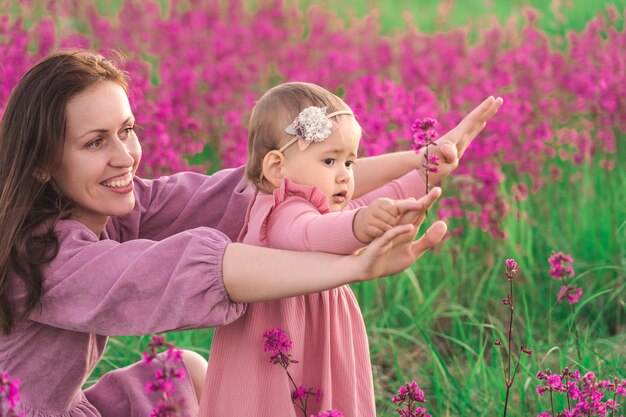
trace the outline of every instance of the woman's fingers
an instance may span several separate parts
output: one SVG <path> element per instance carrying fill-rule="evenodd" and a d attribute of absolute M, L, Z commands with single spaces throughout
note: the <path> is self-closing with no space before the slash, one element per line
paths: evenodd
<path fill-rule="evenodd" d="M 434 247 L 445 235 L 447 231 L 447 226 L 445 222 L 441 221 L 437 221 L 416 241 L 412 245 L 411 249 L 414 257 L 414 261 L 420 258 L 424 252 Z"/>
<path fill-rule="evenodd" d="M 400 237 L 409 236 L 413 230 L 413 226 L 409 224 L 405 224 L 396 226 L 388 230 L 379 237 L 373 240 L 368 246 L 368 250 L 379 250 L 390 244 Z"/>

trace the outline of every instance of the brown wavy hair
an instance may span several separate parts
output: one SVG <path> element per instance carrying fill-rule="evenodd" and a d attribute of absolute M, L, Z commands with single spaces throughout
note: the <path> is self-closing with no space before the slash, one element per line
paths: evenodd
<path fill-rule="evenodd" d="M 257 102 L 252 112 L 248 130 L 248 148 L 246 168 L 246 179 L 259 190 L 266 192 L 271 192 L 271 188 L 267 183 L 266 179 L 262 177 L 263 159 L 267 153 L 273 150 L 278 150 L 283 145 L 293 138 L 283 130 L 292 123 L 301 111 L 310 106 L 327 107 L 327 113 L 343 110 L 351 111 L 350 107 L 340 98 L 322 87 L 314 84 L 302 82 L 287 82 L 274 87 L 267 91 Z"/>
<path fill-rule="evenodd" d="M 110 60 L 98 54 L 87 51 L 67 51 L 50 55 L 31 68 L 18 83 L 10 97 L 0 122 L 0 328 L 6 335 L 12 331 L 18 319 L 27 315 L 40 301 L 43 285 L 42 267 L 57 255 L 59 246 L 54 230 L 56 222 L 70 215 L 74 207 L 73 202 L 59 193 L 45 178 L 61 161 L 66 130 L 66 105 L 73 97 L 101 81 L 113 81 L 122 86 L 128 94 L 130 78 Z M 16 283 L 13 279 L 20 279 L 27 293 L 24 305 L 16 306 L 13 291 Z"/>

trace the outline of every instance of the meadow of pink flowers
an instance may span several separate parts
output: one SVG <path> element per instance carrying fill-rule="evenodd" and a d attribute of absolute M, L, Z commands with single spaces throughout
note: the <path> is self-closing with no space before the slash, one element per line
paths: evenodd
<path fill-rule="evenodd" d="M 460 173 L 468 174 L 469 181 L 461 181 L 459 197 L 446 197 L 439 206 L 440 217 L 464 217 L 496 236 L 503 235 L 498 223 L 508 210 L 499 190 L 506 172 L 515 172 L 522 183 L 512 185 L 519 197 L 540 188 L 547 179 L 561 175 L 555 161 L 571 159 L 577 163 L 598 159 L 605 169 L 615 169 L 617 140 L 626 130 L 626 34 L 618 28 L 625 11 L 609 8 L 590 22 L 582 33 L 571 33 L 556 47 L 536 26 L 537 13 L 528 9 L 523 27 L 497 25 L 481 32 L 477 42 L 469 42 L 467 33 L 461 29 L 432 35 L 421 33 L 415 28 L 383 36 L 375 16 L 347 23 L 333 13 L 314 6 L 304 13 L 296 6 L 277 0 L 259 2 L 255 12 L 247 10 L 243 1 L 168 1 L 165 10 L 152 0 L 126 0 L 116 14 L 103 16 L 91 2 L 22 0 L 0 16 L 0 113 L 15 83 L 31 65 L 45 55 L 59 48 L 86 47 L 107 53 L 114 48 L 126 56 L 125 67 L 134 79 L 132 99 L 144 148 L 142 174 L 148 176 L 188 169 L 203 171 L 245 163 L 246 121 L 255 99 L 269 87 L 281 81 L 298 80 L 317 83 L 343 96 L 364 127 L 363 154 L 371 155 L 410 147 L 411 125 L 416 118 L 433 117 L 440 121 L 442 133 L 455 125 L 465 113 L 488 95 L 501 95 L 506 103 L 466 154 Z M 195 154 L 201 165 L 190 165 L 187 156 Z"/>

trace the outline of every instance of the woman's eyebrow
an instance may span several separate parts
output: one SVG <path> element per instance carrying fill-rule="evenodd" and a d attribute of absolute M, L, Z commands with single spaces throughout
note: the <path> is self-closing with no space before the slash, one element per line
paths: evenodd
<path fill-rule="evenodd" d="M 80 139 L 87 135 L 91 133 L 106 133 L 107 129 L 102 128 L 98 128 L 96 129 L 92 129 L 85 132 L 79 135 L 76 139 Z M 134 115 L 131 115 L 120 124 L 122 126 L 126 124 L 130 121 L 134 119 Z"/>

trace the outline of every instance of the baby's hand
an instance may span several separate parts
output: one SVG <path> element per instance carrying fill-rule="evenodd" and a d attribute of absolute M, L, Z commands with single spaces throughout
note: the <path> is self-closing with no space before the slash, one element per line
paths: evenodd
<path fill-rule="evenodd" d="M 364 243 L 369 243 L 376 238 L 382 236 L 385 232 L 398 224 L 398 219 L 408 211 L 417 209 L 418 205 L 417 201 L 412 198 L 404 200 L 393 200 L 386 198 L 378 198 L 372 202 L 369 206 L 358 211 L 355 216 L 353 223 L 353 231 L 357 239 Z"/>
<path fill-rule="evenodd" d="M 434 146 L 429 147 L 429 155 L 435 155 L 439 158 L 438 173 L 429 173 L 429 182 L 434 183 L 438 182 L 457 168 L 460 159 L 468 147 L 476 137 L 484 128 L 488 120 L 496 114 L 503 102 L 502 98 L 489 97 L 469 113 L 457 126 L 437 140 Z M 425 149 L 420 151 L 420 166 L 423 165 Z"/>

